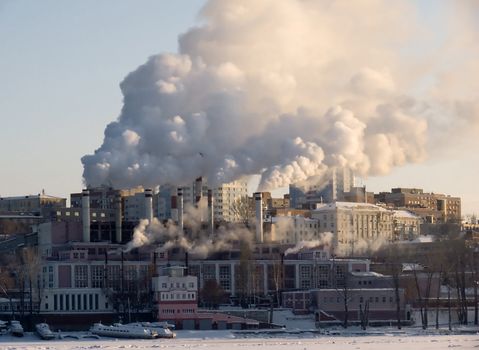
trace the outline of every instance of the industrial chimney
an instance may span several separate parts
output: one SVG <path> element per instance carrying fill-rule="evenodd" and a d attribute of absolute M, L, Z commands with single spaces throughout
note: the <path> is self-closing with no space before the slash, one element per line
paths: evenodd
<path fill-rule="evenodd" d="M 202 177 L 200 177 L 195 180 L 194 190 L 194 194 L 195 206 L 198 208 L 200 208 L 201 203 L 203 195 L 203 181 Z M 200 220 L 201 223 L 205 222 L 204 221 L 204 216 L 203 210 L 199 210 Z"/>
<path fill-rule="evenodd" d="M 152 195 L 152 190 L 150 189 L 145 189 L 144 194 L 145 198 L 145 202 L 144 206 L 145 208 L 145 213 L 144 217 L 146 220 L 147 218 L 150 224 L 151 224 L 153 218 L 153 214 Z"/>
<path fill-rule="evenodd" d="M 121 243 L 122 241 L 122 199 L 120 194 L 115 195 L 115 228 L 116 236 L 115 234 L 116 243 Z"/>
<path fill-rule="evenodd" d="M 174 191 L 170 197 L 171 218 L 171 219 L 177 222 L 178 220 L 178 202 L 177 193 L 174 193 L 178 191 L 176 190 Z"/>
<path fill-rule="evenodd" d="M 213 192 L 212 190 L 208 190 L 208 216 L 209 232 L 212 237 L 214 234 L 214 205 Z"/>
<path fill-rule="evenodd" d="M 90 242 L 90 197 L 89 190 L 85 189 L 82 192 L 82 224 L 83 228 L 82 233 L 82 241 L 85 242 Z"/>
<path fill-rule="evenodd" d="M 255 193 L 254 194 L 255 203 L 256 215 L 256 242 L 258 243 L 262 243 L 263 241 L 263 213 L 262 194 L 261 192 L 257 192 Z"/>
<path fill-rule="evenodd" d="M 178 220 L 178 226 L 181 232 L 182 230 L 183 232 L 183 192 L 181 188 L 178 188 L 177 193 L 177 200 Z"/>

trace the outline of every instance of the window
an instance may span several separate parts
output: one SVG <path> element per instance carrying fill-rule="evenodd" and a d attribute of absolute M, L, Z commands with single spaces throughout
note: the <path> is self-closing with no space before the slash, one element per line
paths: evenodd
<path fill-rule="evenodd" d="M 102 266 L 91 266 L 91 287 L 94 288 L 101 288 L 103 287 L 104 273 L 104 267 Z"/>
<path fill-rule="evenodd" d="M 219 268 L 219 283 L 223 290 L 230 290 L 231 276 L 230 270 L 230 266 L 228 265 L 220 265 Z"/>
<path fill-rule="evenodd" d="M 75 265 L 74 272 L 74 282 L 75 288 L 87 288 L 88 286 L 88 266 L 86 265 Z"/>

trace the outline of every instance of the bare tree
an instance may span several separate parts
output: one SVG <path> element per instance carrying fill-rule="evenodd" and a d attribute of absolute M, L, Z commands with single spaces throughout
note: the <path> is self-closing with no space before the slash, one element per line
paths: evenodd
<path fill-rule="evenodd" d="M 243 196 L 238 198 L 237 198 L 230 208 L 232 212 L 234 217 L 247 228 L 251 228 L 250 227 L 255 214 L 252 200 L 247 196 Z"/>

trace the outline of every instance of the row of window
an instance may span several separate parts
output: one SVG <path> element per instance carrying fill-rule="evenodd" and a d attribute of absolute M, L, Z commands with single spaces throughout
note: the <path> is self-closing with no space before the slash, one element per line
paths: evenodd
<path fill-rule="evenodd" d="M 176 314 L 174 313 L 181 314 L 179 313 L 187 314 L 191 314 L 195 313 L 195 309 L 188 308 L 186 309 L 176 309 L 178 310 L 172 309 L 163 309 L 162 308 L 161 313 L 166 314 Z"/>
<path fill-rule="evenodd" d="M 177 282 L 175 283 L 170 283 L 170 288 L 175 288 L 176 285 L 176 288 L 186 288 L 186 283 L 182 282 L 182 283 Z M 188 288 L 194 288 L 194 284 L 193 282 L 189 282 L 188 284 Z M 162 288 L 168 288 L 168 283 L 162 283 Z"/>
<path fill-rule="evenodd" d="M 359 296 L 359 303 L 363 303 L 365 300 L 369 300 L 370 303 L 386 303 L 388 300 L 386 296 L 377 297 L 373 297 L 365 298 L 363 296 Z M 340 303 L 344 303 L 344 301 L 343 297 L 323 297 L 323 303 L 325 304 Z M 389 303 L 393 303 L 394 300 L 392 296 L 389 297 Z M 354 302 L 355 298 L 351 297 L 347 299 L 350 302 Z"/>
<path fill-rule="evenodd" d="M 161 300 L 194 300 L 195 298 L 195 294 L 193 293 L 161 293 Z"/>
<path fill-rule="evenodd" d="M 53 311 L 82 311 L 99 310 L 99 294 L 53 294 Z M 49 310 L 50 305 L 47 301 L 44 306 L 45 310 Z M 108 309 L 108 303 L 105 303 L 105 308 Z M 48 299 L 48 296 L 45 298 Z"/>

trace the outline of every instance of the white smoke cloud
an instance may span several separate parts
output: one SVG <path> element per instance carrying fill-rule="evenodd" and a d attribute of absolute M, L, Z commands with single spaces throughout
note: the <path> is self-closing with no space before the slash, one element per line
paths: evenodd
<path fill-rule="evenodd" d="M 417 19 L 414 3 L 405 1 L 369 0 L 358 2 L 335 1 L 213 0 L 207 3 L 202 12 L 203 22 L 179 37 L 179 54 L 166 53 L 154 56 L 127 76 L 121 84 L 124 103 L 119 119 L 106 126 L 104 142 L 92 155 L 82 157 L 85 182 L 89 185 L 111 184 L 116 187 L 153 186 L 164 184 L 184 185 L 203 175 L 212 186 L 232 181 L 244 175 L 261 174 L 260 189 L 266 190 L 322 176 L 333 167 L 346 166 L 361 176 L 387 174 L 393 167 L 424 160 L 429 146 L 444 143 L 442 130 L 458 134 L 479 125 L 478 80 L 474 78 L 479 74 L 477 24 L 469 13 L 478 9 L 468 2 L 456 7 L 457 1 L 446 3 L 455 9 L 444 27 L 446 42 L 439 48 L 426 46 L 433 35 Z"/>
<path fill-rule="evenodd" d="M 304 249 L 309 249 L 323 247 L 321 248 L 331 249 L 333 242 L 333 234 L 330 232 L 322 232 L 320 239 L 316 240 L 306 241 L 302 241 L 298 242 L 295 246 L 286 250 L 284 254 L 286 256 L 290 254 L 294 254 Z"/>
<path fill-rule="evenodd" d="M 197 258 L 205 258 L 211 253 L 230 250 L 233 248 L 234 243 L 241 241 L 251 244 L 253 235 L 250 231 L 242 227 L 229 227 L 221 226 L 215 230 L 215 234 L 213 237 L 209 235 L 209 230 L 202 230 L 202 218 L 206 217 L 207 206 L 202 199 L 198 208 L 188 203 L 185 207 L 184 220 L 186 226 L 191 234 L 186 233 L 178 227 L 176 223 L 170 220 L 165 223 L 154 218 L 150 224 L 146 219 L 140 221 L 134 230 L 132 239 L 126 245 L 123 251 L 127 252 L 135 248 L 156 244 L 161 246 L 161 249 L 165 251 L 175 247 L 184 249 Z"/>

